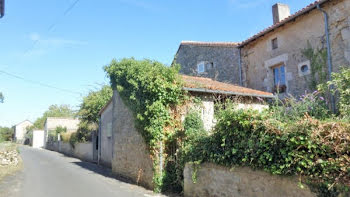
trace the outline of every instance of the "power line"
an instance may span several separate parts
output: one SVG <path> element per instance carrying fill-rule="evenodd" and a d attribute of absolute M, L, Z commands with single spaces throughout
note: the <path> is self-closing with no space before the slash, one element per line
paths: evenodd
<path fill-rule="evenodd" d="M 80 0 L 78 0 L 74 1 L 63 13 L 63 16 L 66 16 L 76 5 Z M 59 17 L 56 21 L 49 26 L 48 31 L 50 31 L 58 24 L 59 20 Z"/>
<path fill-rule="evenodd" d="M 78 92 L 62 88 L 57 87 L 43 83 L 43 82 L 36 81 L 28 79 L 25 78 L 8 72 L 1 70 L 0 69 L 0 73 L 10 76 L 14 78 L 16 78 L 24 81 L 30 83 L 42 86 L 49 88 L 58 90 L 64 92 L 70 93 L 73 94 L 77 94 L 81 96 L 82 94 Z"/>
<path fill-rule="evenodd" d="M 80 0 L 78 0 L 74 1 L 68 8 L 67 7 L 63 13 L 62 17 L 67 15 L 77 4 Z M 35 45 L 39 42 L 39 39 L 38 39 L 34 41 L 31 47 L 28 48 L 23 55 L 24 56 L 34 49 Z M 51 24 L 47 29 L 48 32 L 52 30 L 59 22 L 60 18 L 57 18 L 59 19 L 55 19 L 57 20 Z"/>

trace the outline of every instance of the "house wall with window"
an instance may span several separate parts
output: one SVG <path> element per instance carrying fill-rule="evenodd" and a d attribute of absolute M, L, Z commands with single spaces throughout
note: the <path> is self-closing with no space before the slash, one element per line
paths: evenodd
<path fill-rule="evenodd" d="M 296 96 L 303 94 L 307 91 L 311 91 L 309 88 L 310 78 L 313 72 L 310 65 L 310 60 L 302 54 L 302 50 L 308 47 L 308 41 L 313 49 L 326 49 L 326 43 L 323 14 L 318 9 L 314 9 L 309 12 L 294 19 L 294 21 L 289 22 L 282 26 L 249 43 L 242 48 L 243 75 L 243 84 L 247 87 L 270 92 L 282 92 L 282 96 L 286 93 Z M 335 72 L 339 71 L 340 67 L 350 65 L 350 17 L 348 12 L 350 9 L 350 1 L 346 0 L 333 0 L 322 5 L 322 8 L 329 14 L 330 30 L 330 36 L 332 53 L 333 71 Z"/>
<path fill-rule="evenodd" d="M 308 47 L 308 42 L 311 44 L 312 48 L 321 48 L 325 46 L 323 15 L 318 11 L 311 11 L 314 12 L 296 19 L 292 24 L 287 24 L 257 40 L 250 43 L 242 49 L 242 58 L 244 74 L 244 85 L 247 87 L 270 92 L 274 92 L 287 93 L 295 95 L 303 94 L 309 87 L 307 83 L 308 79 L 310 76 L 310 72 L 304 73 L 299 69 L 299 64 L 306 62 L 306 71 L 311 69 L 307 58 L 302 54 L 302 50 Z"/>
<path fill-rule="evenodd" d="M 177 53 L 175 57 L 174 62 L 180 64 L 181 68 L 180 73 L 187 75 L 205 77 L 213 79 L 219 81 L 234 84 L 239 84 L 239 51 L 236 43 L 214 42 L 201 42 L 183 41 L 180 45 Z"/>

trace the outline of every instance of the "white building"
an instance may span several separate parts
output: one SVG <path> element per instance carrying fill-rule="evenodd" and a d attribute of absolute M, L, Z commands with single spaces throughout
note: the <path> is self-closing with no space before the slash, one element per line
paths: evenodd
<path fill-rule="evenodd" d="M 44 141 L 45 137 L 44 134 L 44 130 L 34 130 L 33 132 L 33 136 L 32 147 L 35 148 L 43 148 L 44 146 Z"/>
<path fill-rule="evenodd" d="M 24 120 L 26 121 L 23 121 L 13 126 L 14 130 L 14 140 L 15 142 L 23 144 L 25 140 L 25 135 L 27 131 L 26 128 L 31 126 L 34 124 L 28 120 Z"/>

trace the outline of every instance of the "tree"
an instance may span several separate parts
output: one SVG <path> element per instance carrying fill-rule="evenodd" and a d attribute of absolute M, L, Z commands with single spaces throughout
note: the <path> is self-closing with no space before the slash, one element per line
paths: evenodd
<path fill-rule="evenodd" d="M 68 105 L 51 105 L 48 110 L 44 112 L 44 114 L 35 121 L 33 127 L 37 129 L 43 129 L 44 127 L 45 122 L 48 116 L 49 117 L 63 117 L 67 118 L 74 117 L 76 116 L 76 112 Z"/>
<path fill-rule="evenodd" d="M 107 85 L 104 85 L 100 90 L 94 91 L 90 91 L 90 92 L 87 96 L 83 98 L 83 101 L 81 105 L 80 104 L 80 109 L 78 113 L 79 117 L 82 122 L 85 122 L 91 124 L 98 124 L 99 116 L 99 112 L 108 102 L 112 97 L 113 92 L 111 87 Z"/>
<path fill-rule="evenodd" d="M 3 141 L 11 141 L 11 140 L 13 136 L 14 132 L 13 128 L 5 127 L 0 127 L 0 142 Z"/>
<path fill-rule="evenodd" d="M 73 143 L 73 141 L 82 141 L 80 142 L 89 141 L 91 138 L 91 133 L 96 130 L 97 130 L 99 122 L 99 113 L 101 109 L 105 106 L 112 97 L 113 93 L 113 91 L 111 87 L 107 85 L 103 85 L 101 89 L 94 91 L 90 91 L 88 95 L 83 98 L 83 101 L 80 107 L 78 114 L 80 120 L 79 127 L 77 133 L 74 133 L 71 138 L 71 143 Z"/>

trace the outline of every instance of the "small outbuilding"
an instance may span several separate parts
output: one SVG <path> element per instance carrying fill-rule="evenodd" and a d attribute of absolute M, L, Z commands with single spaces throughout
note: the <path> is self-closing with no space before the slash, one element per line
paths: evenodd
<path fill-rule="evenodd" d="M 104 165 L 111 166 L 113 173 L 130 179 L 135 182 L 148 188 L 153 188 L 153 162 L 147 145 L 142 136 L 137 130 L 135 126 L 135 122 L 133 112 L 125 105 L 118 92 L 114 90 L 112 100 L 100 111 L 99 148 L 99 162 Z M 202 119 L 206 130 L 210 131 L 215 124 L 215 120 L 214 116 L 215 110 L 215 102 L 220 102 L 226 99 L 237 99 L 238 104 L 238 108 L 249 108 L 261 110 L 267 107 L 262 101 L 274 98 L 272 93 L 255 90 L 234 85 L 220 82 L 208 78 L 188 76 L 183 75 L 182 77 L 184 84 L 184 90 L 188 92 L 189 96 L 198 97 L 201 102 L 200 109 Z M 181 117 L 185 117 L 187 113 L 185 109 Z"/>

